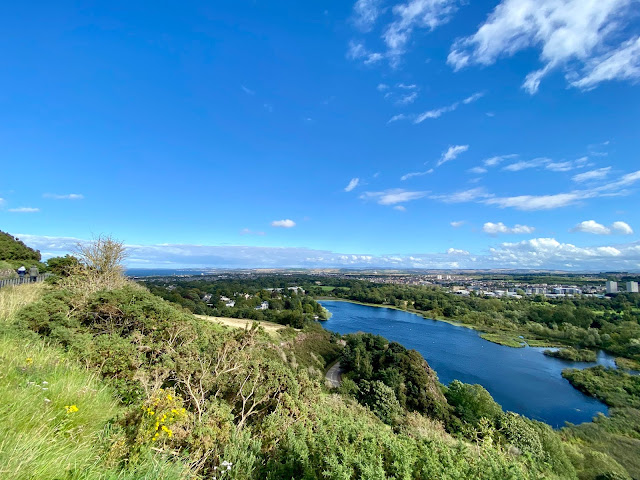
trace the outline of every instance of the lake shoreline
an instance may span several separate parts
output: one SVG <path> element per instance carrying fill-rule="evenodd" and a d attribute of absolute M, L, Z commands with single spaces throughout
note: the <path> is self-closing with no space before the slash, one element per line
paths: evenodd
<path fill-rule="evenodd" d="M 318 300 L 334 313 L 330 321 L 321 323 L 325 329 L 342 334 L 362 332 L 371 333 L 402 344 L 405 348 L 417 350 L 437 373 L 440 382 L 445 385 L 456 379 L 468 384 L 482 384 L 505 411 L 513 411 L 548 424 L 555 428 L 561 428 L 568 422 L 575 424 L 589 422 L 598 414 L 609 415 L 608 406 L 597 399 L 578 390 L 561 375 L 566 368 L 582 369 L 605 362 L 613 363 L 613 359 L 603 352 L 597 363 L 571 362 L 543 355 L 541 348 L 530 348 L 524 343 L 521 348 L 505 348 L 498 342 L 490 342 L 478 335 L 477 329 L 469 328 L 464 325 L 427 318 L 423 315 L 400 308 L 389 308 L 383 305 L 368 305 L 363 302 L 327 298 Z M 367 311 L 366 307 L 383 307 Z"/>
<path fill-rule="evenodd" d="M 432 320 L 442 322 L 476 331 L 485 340 L 496 344 L 513 348 L 520 348 L 524 347 L 523 342 L 528 346 L 534 347 L 559 348 L 570 346 L 570 345 L 543 339 L 535 339 L 522 336 L 517 332 L 510 333 L 502 330 L 493 330 L 483 329 L 478 326 L 449 319 L 433 317 L 427 317 L 424 312 L 414 309 L 405 309 L 391 305 L 386 305 L 376 304 L 341 298 L 318 296 L 313 299 L 320 302 L 325 301 L 337 301 L 378 308 L 384 308 L 396 310 L 414 314 L 428 320 Z"/>

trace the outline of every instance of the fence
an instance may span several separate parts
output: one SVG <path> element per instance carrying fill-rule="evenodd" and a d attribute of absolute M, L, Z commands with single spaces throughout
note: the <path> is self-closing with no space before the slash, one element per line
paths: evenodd
<path fill-rule="evenodd" d="M 30 283 L 33 283 L 28 275 L 23 278 L 15 278 L 0 280 L 0 288 L 8 286 L 12 286 Z M 50 273 L 44 273 L 36 277 L 36 282 L 41 282 L 53 275 Z"/>

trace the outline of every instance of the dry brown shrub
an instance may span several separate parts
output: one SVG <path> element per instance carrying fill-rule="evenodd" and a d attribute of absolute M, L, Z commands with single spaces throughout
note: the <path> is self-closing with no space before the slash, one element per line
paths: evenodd
<path fill-rule="evenodd" d="M 89 296 L 98 291 L 118 289 L 124 286 L 133 284 L 124 275 L 124 269 L 123 262 L 127 256 L 126 248 L 123 242 L 115 239 L 108 235 L 101 235 L 86 243 L 78 243 L 74 252 L 79 261 L 78 265 L 71 267 L 69 276 L 61 279 L 61 285 L 74 293 L 74 306 L 77 308 L 85 303 Z"/>

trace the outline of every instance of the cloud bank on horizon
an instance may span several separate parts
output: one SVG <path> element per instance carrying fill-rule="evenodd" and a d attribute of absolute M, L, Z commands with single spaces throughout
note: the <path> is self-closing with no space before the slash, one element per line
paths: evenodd
<path fill-rule="evenodd" d="M 502 242 L 478 254 L 451 247 L 441 253 L 402 255 L 395 254 L 379 255 L 334 252 L 326 250 L 289 247 L 226 246 L 188 245 L 184 244 L 126 245 L 128 253 L 127 263 L 129 267 L 143 268 L 148 267 L 180 268 L 197 267 L 242 268 L 371 268 L 418 269 L 490 269 L 501 268 L 524 269 L 546 269 L 576 271 L 640 271 L 640 241 L 621 244 L 581 247 L 568 243 L 562 243 L 552 238 L 534 238 L 517 242 Z M 72 253 L 77 245 L 87 240 L 67 237 L 51 237 L 23 234 L 18 237 L 31 246 L 40 250 L 45 258 Z M 491 230 L 508 228 L 499 223 L 492 225 Z M 526 230 L 532 227 L 516 225 L 513 230 Z"/>

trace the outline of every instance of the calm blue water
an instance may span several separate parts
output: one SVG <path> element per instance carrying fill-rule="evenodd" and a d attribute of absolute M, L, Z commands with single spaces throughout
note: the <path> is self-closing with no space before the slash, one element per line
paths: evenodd
<path fill-rule="evenodd" d="M 476 331 L 439 321 L 430 320 L 411 313 L 385 308 L 371 307 L 339 301 L 321 301 L 320 303 L 332 313 L 332 317 L 323 324 L 326 329 L 340 333 L 368 332 L 379 335 L 420 352 L 437 374 L 441 382 L 446 384 L 455 379 L 467 383 L 483 385 L 504 410 L 513 411 L 534 419 L 543 421 L 555 427 L 563 426 L 566 421 L 576 424 L 589 421 L 599 412 L 609 413 L 605 405 L 573 388 L 560 374 L 564 368 L 586 368 L 595 364 L 570 362 L 542 355 L 544 348 L 512 348 L 499 345 L 483 340 Z M 600 351 L 597 362 L 606 366 L 615 366 L 613 358 Z"/>

